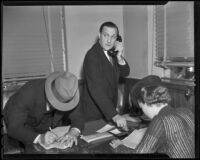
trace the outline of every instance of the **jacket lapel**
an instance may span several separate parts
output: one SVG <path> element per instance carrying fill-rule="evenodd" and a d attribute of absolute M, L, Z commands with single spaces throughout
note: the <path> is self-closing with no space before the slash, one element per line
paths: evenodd
<path fill-rule="evenodd" d="M 99 54 L 101 56 L 100 58 L 102 62 L 103 66 L 102 64 L 103 71 L 107 80 L 112 88 L 116 88 L 117 76 L 118 72 L 117 67 L 115 61 L 113 65 L 110 62 L 107 58 L 104 52 L 103 51 L 102 49 Z M 114 61 L 114 59 L 112 60 Z"/>

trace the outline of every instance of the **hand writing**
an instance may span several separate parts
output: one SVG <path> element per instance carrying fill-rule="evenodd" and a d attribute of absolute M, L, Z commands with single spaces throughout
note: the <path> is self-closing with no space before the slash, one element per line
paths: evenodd
<path fill-rule="evenodd" d="M 72 147 L 74 143 L 76 146 L 78 144 L 78 140 L 77 139 L 79 135 L 79 133 L 76 129 L 72 128 L 71 128 L 69 132 L 64 135 L 64 136 L 59 138 L 58 141 L 61 143 L 59 144 L 63 144 L 64 142 L 65 146 L 70 147 Z"/>
<path fill-rule="evenodd" d="M 58 137 L 52 132 L 51 131 L 47 131 L 45 134 L 41 134 L 40 137 L 40 141 L 39 142 L 45 145 L 49 145 L 53 143 L 53 142 L 57 140 Z"/>

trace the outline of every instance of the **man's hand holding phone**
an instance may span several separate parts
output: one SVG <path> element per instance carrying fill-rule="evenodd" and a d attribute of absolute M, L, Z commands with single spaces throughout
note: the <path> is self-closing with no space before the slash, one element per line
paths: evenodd
<path fill-rule="evenodd" d="M 119 60 L 121 58 L 123 53 L 123 48 L 124 50 L 122 42 L 116 41 L 115 44 L 115 51 L 117 51 L 117 55 L 116 55 Z"/>
<path fill-rule="evenodd" d="M 123 55 L 124 48 L 123 45 L 122 40 L 118 41 L 119 40 L 116 40 L 115 44 L 115 48 L 114 46 L 115 50 L 117 59 L 119 64 L 121 65 L 125 65 L 125 61 L 122 55 Z"/>

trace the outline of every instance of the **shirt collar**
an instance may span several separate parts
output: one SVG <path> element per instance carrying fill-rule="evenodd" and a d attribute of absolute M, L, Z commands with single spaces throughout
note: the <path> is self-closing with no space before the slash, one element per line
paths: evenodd
<path fill-rule="evenodd" d="M 54 111 L 54 108 L 53 110 L 51 106 L 49 105 L 52 105 L 48 103 L 48 102 L 46 102 L 45 113 L 50 113 Z"/>
<path fill-rule="evenodd" d="M 50 111 L 50 107 L 48 101 L 46 104 L 46 110 L 47 112 Z"/>
<path fill-rule="evenodd" d="M 107 52 L 109 51 L 104 51 L 104 53 L 108 60 L 110 61 L 110 57 L 111 58 L 108 54 Z"/>

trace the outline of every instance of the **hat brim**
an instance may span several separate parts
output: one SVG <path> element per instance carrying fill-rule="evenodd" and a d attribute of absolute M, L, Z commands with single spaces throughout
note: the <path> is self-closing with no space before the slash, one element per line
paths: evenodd
<path fill-rule="evenodd" d="M 56 72 L 52 73 L 46 80 L 45 85 L 45 90 L 46 96 L 48 100 L 55 109 L 62 111 L 68 111 L 73 109 L 78 105 L 80 97 L 79 89 L 77 87 L 77 90 L 75 94 L 75 95 L 71 101 L 66 103 L 62 102 L 55 98 L 55 97 L 52 90 L 52 82 L 59 76 L 63 74 L 63 72 Z"/>

